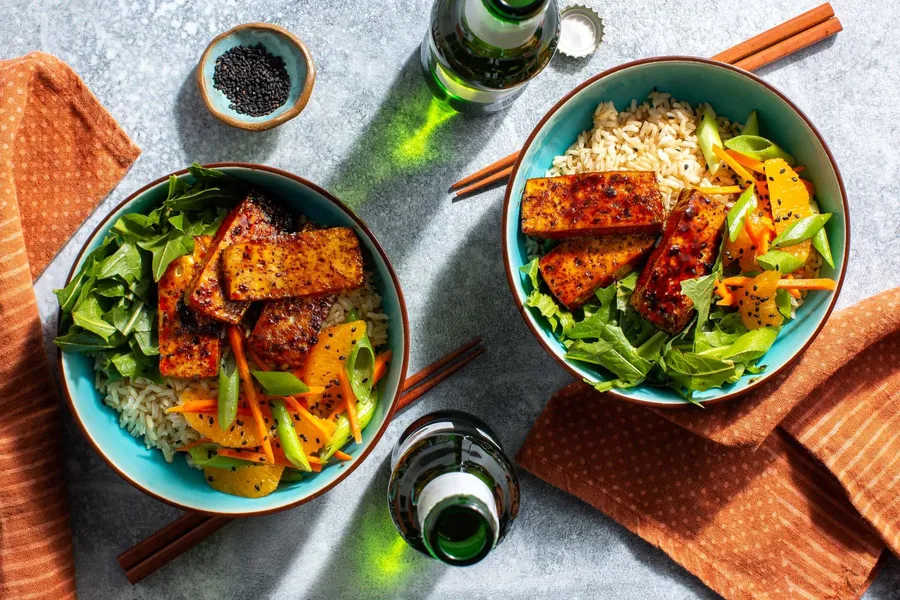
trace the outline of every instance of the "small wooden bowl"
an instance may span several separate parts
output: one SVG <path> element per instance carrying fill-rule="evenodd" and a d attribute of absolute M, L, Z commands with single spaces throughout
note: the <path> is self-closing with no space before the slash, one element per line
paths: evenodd
<path fill-rule="evenodd" d="M 235 27 L 215 37 L 201 56 L 197 69 L 197 81 L 201 97 L 209 111 L 220 120 L 231 126 L 253 131 L 269 130 L 297 116 L 307 104 L 313 89 L 316 73 L 311 54 L 305 44 L 296 36 L 280 26 L 267 23 L 247 23 Z M 215 88 L 213 80 L 216 59 L 231 48 L 241 45 L 249 46 L 262 43 L 269 53 L 282 58 L 290 78 L 290 87 L 288 99 L 283 105 L 267 115 L 255 117 L 239 113 L 229 107 L 231 103 L 225 94 Z"/>

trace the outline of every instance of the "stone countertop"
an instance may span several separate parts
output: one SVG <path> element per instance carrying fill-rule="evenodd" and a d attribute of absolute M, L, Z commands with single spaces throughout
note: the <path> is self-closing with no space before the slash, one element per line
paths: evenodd
<path fill-rule="evenodd" d="M 579 62 L 558 57 L 508 111 L 490 118 L 429 118 L 430 97 L 419 74 L 417 48 L 427 28 L 431 0 L 329 1 L 119 0 L 5 0 L 0 27 L 0 50 L 4 59 L 39 49 L 68 61 L 144 152 L 129 173 L 56 259 L 36 286 L 49 346 L 55 327 L 54 288 L 61 287 L 76 253 L 100 218 L 133 190 L 192 161 L 251 161 L 287 169 L 320 183 L 352 205 L 380 237 L 404 284 L 412 327 L 411 373 L 473 336 L 482 334 L 490 352 L 398 417 L 370 459 L 334 492 L 289 512 L 236 522 L 134 588 L 128 584 L 115 560 L 117 554 L 176 518 L 180 512 L 137 491 L 101 462 L 69 419 L 66 446 L 79 593 L 84 599 L 405 598 L 715 598 L 715 594 L 664 555 L 599 512 L 527 474 L 522 474 L 523 509 L 514 531 L 487 561 L 466 569 L 446 568 L 407 549 L 395 536 L 384 502 L 390 448 L 403 428 L 420 414 L 445 406 L 471 411 L 493 424 L 512 455 L 551 394 L 570 379 L 534 341 L 511 303 L 500 258 L 499 228 L 502 187 L 454 204 L 446 192 L 449 183 L 517 149 L 543 113 L 573 86 L 601 70 L 632 59 L 665 54 L 710 55 L 816 5 L 819 1 L 715 0 L 592 2 L 606 21 L 605 41 L 591 60 Z M 759 72 L 791 97 L 819 127 L 841 167 L 853 213 L 850 264 L 839 307 L 900 284 L 900 150 L 900 126 L 893 112 L 900 93 L 898 3 L 834 0 L 845 30 L 838 36 Z M 311 48 L 319 75 L 310 104 L 296 120 L 267 133 L 249 133 L 216 122 L 200 103 L 193 76 L 194 64 L 213 35 L 249 20 L 279 23 L 300 36 Z M 900 562 L 890 556 L 865 599 L 900 599 Z M 416 152 L 389 152 L 413 142 Z"/>

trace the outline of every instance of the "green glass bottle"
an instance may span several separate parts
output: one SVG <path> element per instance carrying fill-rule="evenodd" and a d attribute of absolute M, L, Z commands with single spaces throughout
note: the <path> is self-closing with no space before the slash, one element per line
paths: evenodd
<path fill-rule="evenodd" d="M 388 491 L 388 501 L 393 520 L 403 538 L 414 548 L 447 564 L 459 566 L 474 564 L 484 558 L 505 536 L 518 513 L 519 505 L 519 486 L 513 467 L 490 428 L 480 420 L 463 412 L 447 410 L 426 415 L 414 422 L 402 435 L 392 455 L 393 470 Z"/>
<path fill-rule="evenodd" d="M 435 0 L 432 10 L 431 27 L 421 47 L 421 61 L 426 80 L 434 95 L 447 102 L 456 110 L 473 113 L 489 113 L 505 109 L 521 94 L 528 82 L 548 64 L 556 49 L 560 28 L 560 22 L 556 0 Z"/>

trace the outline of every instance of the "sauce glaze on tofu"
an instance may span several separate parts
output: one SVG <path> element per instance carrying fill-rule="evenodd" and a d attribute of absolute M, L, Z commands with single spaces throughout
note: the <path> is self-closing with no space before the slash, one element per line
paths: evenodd
<path fill-rule="evenodd" d="M 227 215 L 213 240 L 202 266 L 198 269 L 185 294 L 185 301 L 190 308 L 210 318 L 227 323 L 236 324 L 240 322 L 250 303 L 235 302 L 225 298 L 221 260 L 222 251 L 230 245 L 255 239 L 270 237 L 288 230 L 290 221 L 282 209 L 274 205 L 269 199 L 259 192 L 253 191 Z"/>
<path fill-rule="evenodd" d="M 665 215 L 662 197 L 658 189 L 655 171 L 613 171 L 544 178 L 528 179 L 522 199 L 522 230 L 526 235 L 544 238 L 582 237 L 632 233 L 658 234 L 662 227 Z"/>
<path fill-rule="evenodd" d="M 246 301 L 267 300 L 303 296 L 335 294 L 360 287 L 363 283 L 363 265 L 359 239 L 351 228 L 336 227 L 325 229 L 305 231 L 300 233 L 238 244 L 228 247 L 223 254 L 223 267 L 228 297 L 233 300 Z"/>
<path fill-rule="evenodd" d="M 160 355 L 159 370 L 163 376 L 186 378 L 199 378 L 214 377 L 218 371 L 221 349 L 218 324 L 196 313 L 186 306 L 183 299 L 185 291 L 198 265 L 201 264 L 209 243 L 209 238 L 197 237 L 195 241 L 194 254 L 182 256 L 171 262 L 158 284 L 158 338 Z"/>
<path fill-rule="evenodd" d="M 626 234 L 592 238 L 573 238 L 564 240 L 539 261 L 541 275 L 555 297 L 570 310 L 574 310 L 594 296 L 594 289 L 607 286 L 631 272 L 653 248 L 656 236 L 649 234 Z"/>
<path fill-rule="evenodd" d="M 322 327 L 335 300 L 333 296 L 326 297 L 292 298 L 266 302 L 261 314 L 252 331 L 249 341 L 250 346 L 258 356 L 280 369 L 285 370 L 289 368 L 298 369 L 304 365 L 309 350 L 318 342 L 318 334 Z"/>
<path fill-rule="evenodd" d="M 660 329 L 673 335 L 680 333 L 690 322 L 693 316 L 693 302 L 681 292 L 681 281 L 709 275 L 719 254 L 728 209 L 719 202 L 708 198 L 696 190 L 683 190 L 667 221 L 662 239 L 650 256 L 638 279 L 631 301 L 636 311 Z"/>

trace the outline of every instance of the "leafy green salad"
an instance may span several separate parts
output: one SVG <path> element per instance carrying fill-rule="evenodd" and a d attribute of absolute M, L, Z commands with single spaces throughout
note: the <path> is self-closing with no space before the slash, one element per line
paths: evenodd
<path fill-rule="evenodd" d="M 156 284 L 172 261 L 194 250 L 194 236 L 214 234 L 227 214 L 227 207 L 233 204 L 245 189 L 244 185 L 220 171 L 204 168 L 195 162 L 188 170 L 196 182 L 189 183 L 175 176 L 170 176 L 166 200 L 149 214 L 129 213 L 119 218 L 97 248 L 87 255 L 80 269 L 65 288 L 55 291 L 61 311 L 60 334 L 54 343 L 64 351 L 87 353 L 95 357 L 98 368 L 107 374 L 112 381 L 143 376 L 160 382 L 157 334 Z"/>
<path fill-rule="evenodd" d="M 635 271 L 607 287 L 596 289 L 594 298 L 574 314 L 559 306 L 550 294 L 542 290 L 539 274 L 539 257 L 519 269 L 530 278 L 532 289 L 525 304 L 537 309 L 547 320 L 552 330 L 566 348 L 565 358 L 600 366 L 614 376 L 606 381 L 585 381 L 599 391 L 628 388 L 644 383 L 672 388 L 687 400 L 700 405 L 693 397 L 695 393 L 738 381 L 743 375 L 761 373 L 767 367 L 756 363 L 769 349 L 780 331 L 780 327 L 767 327 L 751 330 L 744 326 L 738 313 L 726 311 L 718 307 L 712 311 L 716 279 L 722 275 L 721 262 L 717 263 L 712 274 L 681 282 L 681 291 L 693 301 L 696 318 L 682 333 L 672 336 L 654 327 L 631 306 L 630 301 L 639 273 Z M 789 295 L 777 294 L 776 302 L 783 317 L 791 318 L 791 305 Z"/>

